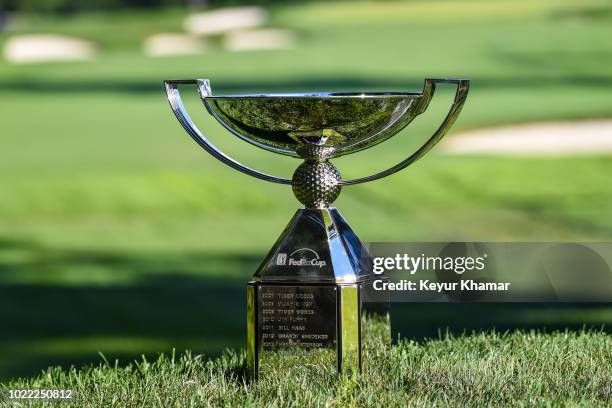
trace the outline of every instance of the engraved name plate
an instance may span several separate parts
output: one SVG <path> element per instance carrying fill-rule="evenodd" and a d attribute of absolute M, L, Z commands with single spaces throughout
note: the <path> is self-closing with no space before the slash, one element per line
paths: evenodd
<path fill-rule="evenodd" d="M 337 339 L 337 316 L 336 312 L 337 304 L 337 288 L 333 286 L 295 286 L 263 285 L 258 287 L 258 336 L 260 349 L 264 351 L 276 351 L 280 350 L 307 351 L 314 349 L 329 348 L 336 349 Z"/>

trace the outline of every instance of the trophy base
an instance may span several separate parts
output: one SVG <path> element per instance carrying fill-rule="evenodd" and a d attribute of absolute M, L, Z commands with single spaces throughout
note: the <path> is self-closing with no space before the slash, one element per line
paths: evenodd
<path fill-rule="evenodd" d="M 391 332 L 389 314 L 389 303 L 369 302 L 371 298 L 380 298 L 380 294 L 371 297 L 372 281 L 353 284 L 306 283 L 266 283 L 253 281 L 247 284 L 247 366 L 252 375 L 257 376 L 275 372 L 279 369 L 295 371 L 300 370 L 313 370 L 317 372 L 352 374 L 367 370 L 367 362 L 363 350 L 369 344 L 380 347 L 391 342 Z"/>
<path fill-rule="evenodd" d="M 307 209 L 298 210 L 254 275 L 247 287 L 247 359 L 249 369 L 253 375 L 272 373 L 279 368 L 295 370 L 313 369 L 317 372 L 344 373 L 357 373 L 367 370 L 367 360 L 363 346 L 372 341 L 378 348 L 391 340 L 389 313 L 389 294 L 374 290 L 373 282 L 387 278 L 372 273 L 371 256 L 348 224 L 335 208 Z"/>

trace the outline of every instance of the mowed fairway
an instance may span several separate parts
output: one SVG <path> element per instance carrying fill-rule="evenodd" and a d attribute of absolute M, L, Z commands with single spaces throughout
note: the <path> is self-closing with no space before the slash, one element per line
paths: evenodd
<path fill-rule="evenodd" d="M 212 39 L 208 53 L 192 57 L 146 58 L 140 49 L 141 40 L 158 31 L 182 31 L 183 11 L 94 14 L 53 19 L 23 17 L 15 32 L 57 32 L 85 37 L 99 44 L 100 56 L 92 62 L 0 66 L 0 377 L 32 374 L 52 363 L 75 364 L 99 360 L 97 352 L 124 359 L 173 349 L 212 353 L 242 346 L 244 313 L 243 286 L 298 206 L 289 188 L 248 178 L 214 160 L 194 144 L 176 122 L 168 106 L 160 81 L 169 78 L 210 77 L 215 92 L 281 91 L 420 90 L 424 77 L 470 77 L 473 87 L 456 129 L 533 121 L 612 117 L 612 8 L 605 1 L 516 1 L 313 3 L 271 8 L 269 25 L 293 29 L 299 38 L 294 50 L 224 52 L 219 39 Z M 365 241 L 512 240 L 561 241 L 608 241 L 612 239 L 612 157 L 605 154 L 578 158 L 521 159 L 443 156 L 435 151 L 413 167 L 381 182 L 345 188 L 336 204 Z M 432 321 L 420 314 L 426 334 L 445 326 L 480 327 L 481 322 L 498 327 L 596 325 L 612 321 L 612 312 L 600 307 L 539 309 L 510 315 L 500 310 L 499 323 L 489 313 L 470 311 L 476 323 L 458 315 L 454 322 L 436 307 Z M 452 92 L 442 91 L 429 110 L 397 137 L 373 149 L 336 161 L 345 178 L 356 177 L 387 167 L 402 159 L 434 130 L 451 102 Z M 184 88 L 193 117 L 218 145 L 249 165 L 288 177 L 299 162 L 259 150 L 232 137 L 206 115 L 193 89 Z M 402 337 L 413 337 L 408 323 Z M 0 33 L 0 43 L 14 33 Z"/>

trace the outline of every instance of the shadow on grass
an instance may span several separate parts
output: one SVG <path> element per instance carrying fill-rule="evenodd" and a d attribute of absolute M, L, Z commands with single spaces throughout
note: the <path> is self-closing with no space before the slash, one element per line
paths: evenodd
<path fill-rule="evenodd" d="M 557 330 L 574 330 L 591 329 L 612 331 L 612 304 L 606 303 L 394 303 L 391 308 L 392 326 L 394 339 L 405 338 L 421 341 L 438 337 L 447 331 L 454 334 L 466 334 L 494 329 L 501 332 L 516 330 L 528 330 L 535 329 L 551 332 Z"/>
<path fill-rule="evenodd" d="M 112 365 L 117 358 L 121 365 L 145 355 L 152 358 L 161 352 L 192 350 L 196 353 L 218 354 L 226 348 L 242 348 L 245 336 L 245 284 L 264 254 L 159 253 L 103 252 L 52 249 L 22 241 L 0 240 L 0 380 L 18 376 L 30 376 L 51 365 L 74 366 L 101 362 L 100 351 Z M 493 327 L 503 330 L 517 328 L 581 328 L 586 323 L 597 327 L 612 321 L 611 307 L 602 305 L 440 304 L 393 304 L 392 315 L 394 329 L 401 337 L 420 340 L 437 336 L 440 330 L 450 329 L 454 332 L 489 329 Z"/>
<path fill-rule="evenodd" d="M 102 352 L 110 362 L 117 358 L 122 362 L 144 355 L 191 349 L 196 353 L 218 354 L 226 348 L 238 348 L 244 344 L 245 300 L 245 284 L 261 259 L 251 255 L 119 253 L 53 250 L 23 242 L 0 241 L 0 378 L 32 374 L 52 364 L 73 365 L 101 361 L 98 352 Z M 228 277 L 223 277 L 220 270 L 228 270 Z"/>

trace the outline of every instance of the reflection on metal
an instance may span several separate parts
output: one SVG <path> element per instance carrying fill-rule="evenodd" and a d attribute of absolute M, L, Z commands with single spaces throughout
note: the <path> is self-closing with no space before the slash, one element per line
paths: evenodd
<path fill-rule="evenodd" d="M 420 94 L 354 94 L 318 93 L 313 94 L 258 95 L 222 96 L 205 96 L 203 100 L 210 113 L 228 130 L 247 141 L 262 148 L 278 153 L 296 156 L 297 147 L 302 144 L 324 145 L 336 148 L 336 157 L 370 147 L 381 142 L 395 134 L 415 118 L 418 113 Z"/>
<path fill-rule="evenodd" d="M 371 259 L 367 250 L 345 220 L 334 207 L 324 209 L 302 209 L 298 210 L 253 276 L 254 281 L 273 282 L 288 282 L 353 283 L 373 278 Z"/>
<path fill-rule="evenodd" d="M 247 367 L 250 372 L 257 372 L 257 363 L 258 359 L 257 356 L 256 333 L 257 329 L 256 324 L 256 292 L 254 287 L 250 285 L 247 285 Z"/>
<path fill-rule="evenodd" d="M 361 320 L 359 296 L 359 289 L 357 285 L 339 285 L 340 293 L 339 308 L 342 312 L 339 321 L 339 328 L 341 343 L 341 351 L 340 356 L 339 371 L 348 374 L 357 373 L 361 371 L 361 365 L 360 328 Z"/>
<path fill-rule="evenodd" d="M 165 80 L 166 92 L 173 112 L 188 134 L 205 150 L 230 167 L 257 178 L 281 184 L 291 184 L 295 197 L 306 207 L 297 212 L 258 269 L 247 287 L 247 358 L 249 370 L 255 375 L 280 368 L 288 370 L 311 369 L 349 374 L 367 370 L 368 353 L 384 352 L 386 342 L 390 340 L 389 295 L 372 294 L 372 282 L 381 277 L 373 274 L 371 256 L 348 224 L 335 208 L 328 207 L 338 198 L 343 186 L 375 180 L 392 174 L 412 164 L 430 150 L 445 134 L 455 121 L 466 99 L 469 86 L 469 80 L 441 79 L 426 79 L 421 93 L 309 93 L 234 95 L 221 96 L 213 95 L 209 80 Z M 438 84 L 456 85 L 456 94 L 451 108 L 440 126 L 422 146 L 399 163 L 381 172 L 360 178 L 343 180 L 330 159 L 363 150 L 378 144 L 398 133 L 427 108 Z M 196 84 L 201 99 L 208 112 L 232 134 L 265 150 L 303 159 L 291 179 L 269 175 L 248 167 L 223 153 L 207 139 L 191 120 L 181 100 L 178 88 L 180 84 Z"/>

